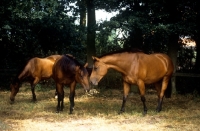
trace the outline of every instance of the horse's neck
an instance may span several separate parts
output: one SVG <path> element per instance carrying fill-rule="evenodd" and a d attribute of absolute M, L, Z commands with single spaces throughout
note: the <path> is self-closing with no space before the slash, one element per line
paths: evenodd
<path fill-rule="evenodd" d="M 113 69 L 124 74 L 126 74 L 126 73 L 122 65 L 125 63 L 130 62 L 126 59 L 123 59 L 125 58 L 121 55 L 116 54 L 109 56 L 107 56 L 103 57 L 102 59 L 103 61 L 108 67 L 109 68 Z"/>

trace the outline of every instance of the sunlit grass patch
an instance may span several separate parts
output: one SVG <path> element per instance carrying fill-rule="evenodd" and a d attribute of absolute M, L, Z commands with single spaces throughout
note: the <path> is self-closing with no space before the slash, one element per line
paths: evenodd
<path fill-rule="evenodd" d="M 37 101 L 33 103 L 31 91 L 29 86 L 23 86 L 15 98 L 14 104 L 10 104 L 9 96 L 11 92 L 5 91 L 0 92 L 0 128 L 3 130 L 11 130 L 9 131 L 22 130 L 59 130 L 95 130 L 99 131 L 112 130 L 118 131 L 125 130 L 152 130 L 156 131 L 165 130 L 175 131 L 188 130 L 199 130 L 200 120 L 200 98 L 189 95 L 185 96 L 179 95 L 172 95 L 172 98 L 168 99 L 164 98 L 163 109 L 159 114 L 155 111 L 157 104 L 157 96 L 154 92 L 146 93 L 146 103 L 148 110 L 147 115 L 143 116 L 143 105 L 140 99 L 140 95 L 136 92 L 130 94 L 127 100 L 124 113 L 118 114 L 120 110 L 122 102 L 122 97 L 123 93 L 122 90 L 110 89 L 106 89 L 102 90 L 97 88 L 99 92 L 98 94 L 90 95 L 86 95 L 82 87 L 78 87 L 76 90 L 75 103 L 75 108 L 72 115 L 69 114 L 69 88 L 65 88 L 64 110 L 60 113 L 56 113 L 57 99 L 54 98 L 55 89 L 44 89 L 36 91 Z"/>

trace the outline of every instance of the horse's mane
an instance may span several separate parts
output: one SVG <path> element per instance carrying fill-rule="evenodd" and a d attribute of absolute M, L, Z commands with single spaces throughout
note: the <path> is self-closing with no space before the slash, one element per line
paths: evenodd
<path fill-rule="evenodd" d="M 123 48 L 123 49 L 115 51 L 114 51 L 107 53 L 106 53 L 98 57 L 100 58 L 106 56 L 115 54 L 128 52 L 129 53 L 137 53 L 138 52 L 143 53 L 143 51 L 136 48 Z"/>
<path fill-rule="evenodd" d="M 79 63 L 75 57 L 73 55 L 69 54 L 66 54 L 63 56 L 67 57 L 77 65 L 75 66 L 79 66 L 83 67 L 83 65 Z"/>
<path fill-rule="evenodd" d="M 65 72 L 70 72 L 68 71 L 73 72 L 75 71 L 75 66 L 80 66 L 81 71 L 82 70 L 84 66 L 78 62 L 75 58 L 76 57 L 74 57 L 71 55 L 65 54 L 67 55 L 64 55 L 59 59 L 60 63 L 59 61 L 59 66 L 60 66 L 62 71 Z"/>

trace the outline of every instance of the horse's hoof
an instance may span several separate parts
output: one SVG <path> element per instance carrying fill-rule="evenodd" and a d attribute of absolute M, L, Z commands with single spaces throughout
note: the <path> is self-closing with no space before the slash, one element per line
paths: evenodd
<path fill-rule="evenodd" d="M 145 112 L 147 111 L 143 112 L 143 116 L 146 116 L 147 112 Z"/>
<path fill-rule="evenodd" d="M 32 102 L 36 102 L 37 101 L 36 97 L 35 100 L 33 97 Z"/>
<path fill-rule="evenodd" d="M 119 115 L 124 113 L 124 111 L 120 110 L 118 113 Z"/>
<path fill-rule="evenodd" d="M 158 108 L 156 110 L 157 114 L 158 113 L 162 110 Z"/>
<path fill-rule="evenodd" d="M 14 101 L 10 101 L 10 104 L 14 104 Z"/>

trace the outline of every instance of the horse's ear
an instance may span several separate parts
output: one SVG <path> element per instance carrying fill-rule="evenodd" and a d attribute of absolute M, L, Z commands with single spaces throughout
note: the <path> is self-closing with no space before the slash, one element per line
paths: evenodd
<path fill-rule="evenodd" d="M 98 61 L 99 61 L 99 58 L 98 58 L 94 56 L 92 56 L 92 59 Z"/>
<path fill-rule="evenodd" d="M 70 54 L 65 54 L 68 56 L 74 59 L 76 58 L 74 56 Z"/>
<path fill-rule="evenodd" d="M 78 71 L 80 68 L 80 66 L 76 66 L 75 69 L 75 71 Z"/>
<path fill-rule="evenodd" d="M 88 65 L 88 63 L 87 63 L 84 65 L 85 69 Z"/>

